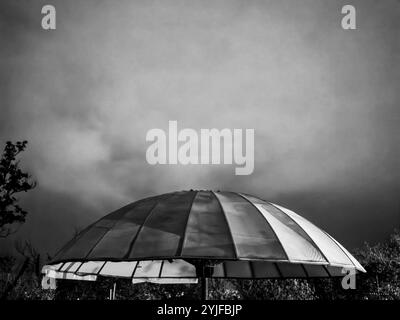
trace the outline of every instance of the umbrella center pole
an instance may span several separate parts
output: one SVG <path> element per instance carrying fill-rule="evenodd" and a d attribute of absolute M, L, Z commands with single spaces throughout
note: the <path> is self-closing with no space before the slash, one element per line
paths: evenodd
<path fill-rule="evenodd" d="M 211 275 L 212 274 L 211 270 L 210 263 L 209 261 L 204 261 L 199 260 L 195 261 L 191 261 L 191 263 L 195 266 L 196 270 L 197 277 L 199 280 L 200 287 L 201 293 L 201 300 L 208 300 L 208 279 Z"/>

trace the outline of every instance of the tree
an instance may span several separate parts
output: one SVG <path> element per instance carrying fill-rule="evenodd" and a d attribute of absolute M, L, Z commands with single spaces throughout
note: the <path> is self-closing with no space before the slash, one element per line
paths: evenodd
<path fill-rule="evenodd" d="M 390 235 L 389 239 L 382 243 L 379 243 L 373 246 L 365 244 L 363 248 L 357 252 L 357 257 L 362 265 L 366 268 L 367 273 L 361 275 L 359 281 L 360 284 L 354 292 L 360 294 L 362 299 L 389 300 L 400 300 L 400 229 L 395 229 L 394 233 Z"/>
<path fill-rule="evenodd" d="M 16 231 L 13 227 L 14 225 L 23 223 L 27 214 L 18 204 L 17 194 L 21 192 L 26 192 L 36 187 L 36 182 L 32 180 L 30 175 L 22 170 L 20 166 L 20 162 L 17 159 L 18 154 L 25 150 L 28 141 L 19 141 L 14 143 L 7 141 L 0 162 L 0 237 L 4 238 Z"/>

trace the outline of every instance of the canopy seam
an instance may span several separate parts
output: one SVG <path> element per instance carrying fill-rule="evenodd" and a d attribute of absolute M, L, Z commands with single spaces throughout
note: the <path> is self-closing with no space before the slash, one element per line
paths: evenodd
<path fill-rule="evenodd" d="M 321 249 L 312 238 L 305 230 L 306 229 L 302 228 L 300 224 L 299 224 L 291 217 L 278 207 L 272 203 L 270 202 L 266 202 L 268 203 L 274 207 L 296 224 L 301 230 L 303 230 L 306 235 L 310 238 L 311 242 L 314 246 L 321 254 L 330 265 L 331 263 L 331 262 L 326 256 Z"/>
<path fill-rule="evenodd" d="M 210 191 L 217 201 L 218 204 L 221 210 L 222 216 L 223 216 L 226 223 L 228 229 L 228 233 L 232 241 L 232 245 L 233 249 L 236 259 L 238 259 L 239 258 L 236 245 L 234 239 L 230 225 L 227 218 L 225 210 L 223 208 L 221 203 L 216 195 L 213 191 Z"/>
<path fill-rule="evenodd" d="M 253 203 L 243 195 L 241 193 L 237 193 L 238 195 L 244 199 L 244 200 L 252 205 L 262 217 L 266 222 L 269 226 L 274 234 L 280 245 L 281 246 L 284 253 L 287 258 L 288 261 L 291 261 L 287 252 L 284 247 L 280 238 L 279 238 L 277 233 L 267 219 L 254 204 L 255 203 Z"/>

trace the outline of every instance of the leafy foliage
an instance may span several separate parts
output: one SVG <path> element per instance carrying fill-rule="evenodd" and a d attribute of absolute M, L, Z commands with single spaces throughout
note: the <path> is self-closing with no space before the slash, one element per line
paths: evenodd
<path fill-rule="evenodd" d="M 363 249 L 358 252 L 357 256 L 360 262 L 365 268 L 367 270 L 367 274 L 361 276 L 359 282 L 360 283 L 359 290 L 362 294 L 362 298 L 367 299 L 380 299 L 391 300 L 393 299 L 400 300 L 400 230 L 396 230 L 385 243 L 380 243 L 374 246 L 367 244 L 364 245 Z"/>
<path fill-rule="evenodd" d="M 272 280 L 235 280 L 235 286 L 239 292 L 239 296 L 243 299 L 250 300 L 312 300 L 318 298 L 315 293 L 314 287 L 309 280 L 301 279 L 274 279 Z"/>
<path fill-rule="evenodd" d="M 22 170 L 19 162 L 17 159 L 18 154 L 25 150 L 28 141 L 19 141 L 15 143 L 8 141 L 5 146 L 0 162 L 0 237 L 6 237 L 16 230 L 11 229 L 13 225 L 23 223 L 27 214 L 18 204 L 17 194 L 21 192 L 26 192 L 32 189 L 36 186 L 36 182 L 32 181 L 30 175 Z"/>

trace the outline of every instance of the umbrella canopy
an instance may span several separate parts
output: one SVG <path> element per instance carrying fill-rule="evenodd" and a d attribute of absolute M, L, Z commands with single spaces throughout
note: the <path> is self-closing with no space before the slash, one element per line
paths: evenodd
<path fill-rule="evenodd" d="M 342 269 L 347 268 L 365 272 L 363 268 L 351 254 L 330 235 L 296 213 L 279 205 L 246 194 L 231 192 L 194 191 L 190 190 L 170 193 L 139 200 L 105 216 L 85 229 L 63 247 L 49 264 L 43 267 L 43 271 L 48 277 L 85 280 L 96 280 L 97 276 L 103 276 L 131 278 L 133 282 L 148 281 L 162 283 L 197 282 L 197 278 L 298 278 L 343 276 Z"/>

